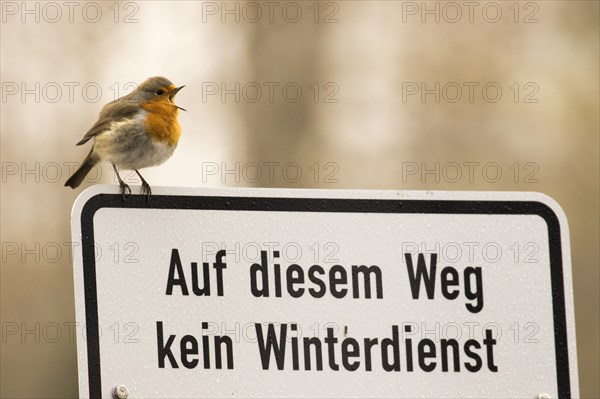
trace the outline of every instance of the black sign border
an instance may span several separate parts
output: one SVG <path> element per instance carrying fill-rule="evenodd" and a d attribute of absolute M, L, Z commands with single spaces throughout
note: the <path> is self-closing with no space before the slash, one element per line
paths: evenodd
<path fill-rule="evenodd" d="M 144 195 L 130 195 L 124 201 L 119 194 L 97 194 L 86 201 L 81 212 L 81 230 L 85 300 L 89 392 L 90 398 L 101 398 L 101 364 L 99 342 L 98 312 L 94 239 L 94 216 L 97 211 L 103 208 L 148 209 L 249 211 L 286 212 L 382 213 L 445 214 L 536 215 L 542 217 L 547 223 L 550 255 L 551 279 L 557 381 L 559 398 L 571 399 L 571 388 L 567 332 L 560 223 L 554 211 L 544 203 L 535 201 L 451 200 L 362 199 L 327 198 L 253 197 L 221 196 L 154 195 L 147 201 Z"/>

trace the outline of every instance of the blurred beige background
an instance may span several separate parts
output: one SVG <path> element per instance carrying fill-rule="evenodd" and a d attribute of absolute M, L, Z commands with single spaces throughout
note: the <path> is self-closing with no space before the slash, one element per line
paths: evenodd
<path fill-rule="evenodd" d="M 467 6 L 449 6 L 443 2 L 357 1 L 277 3 L 271 14 L 265 3 L 169 1 L 43 3 L 3 1 L 1 35 L 1 151 L 2 165 L 1 210 L 1 396 L 8 398 L 77 397 L 76 347 L 69 328 L 75 320 L 70 250 L 70 208 L 79 191 L 95 182 L 116 183 L 106 164 L 77 191 L 62 187 L 74 163 L 81 161 L 89 149 L 74 146 L 94 121 L 103 104 L 131 90 L 130 82 L 138 83 L 153 75 L 164 75 L 178 85 L 186 84 L 176 101 L 189 111 L 179 117 L 184 132 L 175 155 L 165 165 L 142 172 L 151 185 L 200 186 L 247 186 L 382 189 L 540 191 L 560 202 L 570 222 L 580 386 L 582 397 L 599 397 L 599 11 L 598 1 L 476 2 L 471 15 Z M 261 178 L 255 179 L 254 163 L 279 162 L 271 179 L 265 166 Z M 235 170 L 237 162 L 240 174 L 221 174 L 225 168 Z M 420 174 L 426 169 L 435 169 L 438 162 L 439 174 Z M 456 164 L 461 166 L 462 176 L 456 179 Z M 424 13 L 424 4 L 439 15 Z M 294 171 L 300 168 L 302 176 L 296 180 Z M 433 92 L 422 97 L 422 87 Z M 475 165 L 472 178 L 467 165 Z M 137 182 L 126 172 L 126 181 Z"/>

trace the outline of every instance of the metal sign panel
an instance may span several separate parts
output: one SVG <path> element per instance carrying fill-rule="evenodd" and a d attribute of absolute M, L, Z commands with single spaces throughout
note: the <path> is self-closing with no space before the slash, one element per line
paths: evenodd
<path fill-rule="evenodd" d="M 535 397 L 567 398 L 578 395 L 569 239 L 566 219 L 560 207 L 548 196 L 532 193 L 440 192 L 199 188 L 152 188 L 156 195 L 121 197 L 116 186 L 95 186 L 83 192 L 73 207 L 74 273 L 78 325 L 86 327 L 78 342 L 79 380 L 81 397 L 167 398 L 228 397 Z"/>

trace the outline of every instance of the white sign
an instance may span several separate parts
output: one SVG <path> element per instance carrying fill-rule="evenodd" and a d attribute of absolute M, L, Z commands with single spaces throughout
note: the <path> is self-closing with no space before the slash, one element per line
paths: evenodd
<path fill-rule="evenodd" d="M 116 186 L 95 186 L 82 193 L 73 207 L 72 225 L 75 248 L 74 274 L 78 325 L 84 327 L 78 341 L 80 396 L 87 397 L 172 398 L 225 397 L 536 397 L 565 398 L 578 396 L 578 387 L 569 241 L 566 217 L 550 197 L 534 193 L 435 192 L 197 188 L 154 188 L 152 197 L 133 195 L 123 200 Z"/>

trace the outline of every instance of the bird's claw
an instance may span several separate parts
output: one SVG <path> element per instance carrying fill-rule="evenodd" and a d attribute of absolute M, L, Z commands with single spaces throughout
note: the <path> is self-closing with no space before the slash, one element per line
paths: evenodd
<path fill-rule="evenodd" d="M 143 181 L 141 188 L 141 193 L 147 195 L 151 195 L 152 193 L 151 188 L 148 183 L 144 182 Z"/>
<path fill-rule="evenodd" d="M 151 188 L 147 182 L 143 181 L 141 187 L 141 194 L 146 196 L 146 202 L 148 205 L 150 194 L 151 196 L 152 192 Z"/>
<path fill-rule="evenodd" d="M 132 193 L 131 189 L 128 185 L 123 182 L 120 182 L 121 193 L 122 201 L 125 202 L 126 197 Z M 127 192 L 129 193 L 126 193 Z"/>

